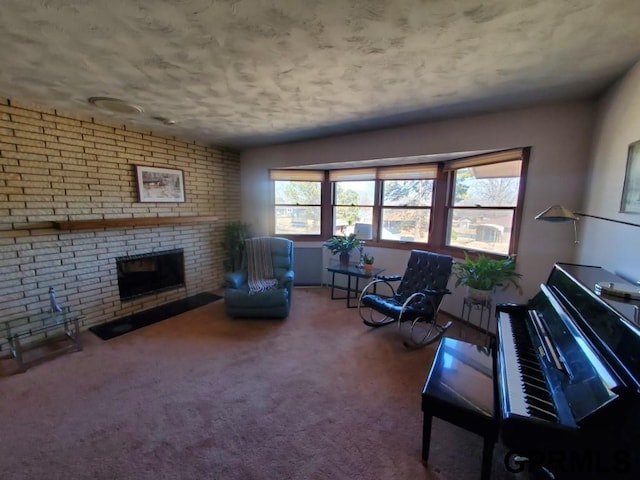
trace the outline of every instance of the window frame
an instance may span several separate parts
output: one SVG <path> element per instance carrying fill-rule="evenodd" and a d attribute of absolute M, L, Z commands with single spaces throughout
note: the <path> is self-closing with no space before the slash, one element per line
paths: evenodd
<path fill-rule="evenodd" d="M 433 213 L 433 208 L 435 197 L 435 187 L 437 178 L 385 178 L 380 180 L 379 184 L 380 192 L 379 217 L 379 222 L 377 232 L 379 241 L 390 242 L 393 244 L 407 242 L 407 240 L 383 239 L 381 232 L 384 220 L 384 210 L 395 211 L 404 211 L 419 210 L 428 212 L 429 220 L 427 227 L 427 238 L 431 237 Z M 402 205 L 387 205 L 384 198 L 385 190 L 385 182 L 392 182 L 395 181 L 401 182 L 416 181 L 433 181 L 431 189 L 431 203 L 427 205 L 412 205 L 408 204 Z M 410 243 L 423 244 L 428 244 L 424 242 L 409 241 Z"/>
<path fill-rule="evenodd" d="M 309 240 L 318 240 L 325 237 L 325 220 L 324 216 L 325 204 L 325 186 L 327 182 L 327 176 L 326 172 L 314 170 L 292 170 L 272 169 L 270 173 L 272 208 L 272 212 L 270 224 L 270 230 L 273 235 L 284 236 L 300 241 Z M 280 232 L 276 232 L 276 209 L 281 206 L 293 206 L 300 207 L 320 207 L 320 234 L 293 234 Z M 282 204 L 276 202 L 276 190 L 275 186 L 277 181 L 290 181 L 301 182 L 320 183 L 320 204 Z"/>
<path fill-rule="evenodd" d="M 330 228 L 333 235 L 337 227 L 336 222 L 335 213 L 338 208 L 345 208 L 354 207 L 367 209 L 371 209 L 372 221 L 372 239 L 361 239 L 366 242 L 371 242 L 377 237 L 374 228 L 377 222 L 375 218 L 376 205 L 380 202 L 378 201 L 379 193 L 379 186 L 375 179 L 375 169 L 367 169 L 373 171 L 363 175 L 357 175 L 357 178 L 339 179 L 332 175 L 335 171 L 330 172 L 329 177 L 331 192 L 330 216 L 331 220 Z M 338 184 L 342 182 L 344 183 L 367 182 L 373 182 L 373 202 L 370 204 L 353 204 L 338 203 Z"/>
<path fill-rule="evenodd" d="M 440 252 L 449 254 L 461 258 L 465 252 L 481 253 L 492 258 L 503 258 L 517 255 L 522 218 L 530 147 L 514 149 L 445 162 L 443 170 L 447 184 L 447 192 L 444 205 L 440 213 L 439 223 L 444 227 L 440 235 L 441 243 L 436 247 Z M 508 161 L 521 160 L 520 178 L 515 207 L 484 206 L 478 207 L 466 207 L 456 206 L 454 197 L 455 187 L 455 175 L 456 171 L 464 168 L 510 162 Z M 504 254 L 475 249 L 468 249 L 447 245 L 447 232 L 452 210 L 461 208 L 495 210 L 506 210 L 513 211 L 513 216 L 510 240 L 507 253 Z"/>
<path fill-rule="evenodd" d="M 425 163 L 409 165 L 352 169 L 323 170 L 324 180 L 321 187 L 321 235 L 286 235 L 292 239 L 300 241 L 323 241 L 333 235 L 333 213 L 335 206 L 335 182 L 355 180 L 360 173 L 375 171 L 375 193 L 372 220 L 373 240 L 364 240 L 368 246 L 403 250 L 422 249 L 451 255 L 458 258 L 462 258 L 467 249 L 446 244 L 449 225 L 450 211 L 455 208 L 453 200 L 454 191 L 455 171 L 461 168 L 493 164 L 516 160 L 522 161 L 516 207 L 485 207 L 493 209 L 506 209 L 514 211 L 508 254 L 481 251 L 489 257 L 502 258 L 517 254 L 522 223 L 528 167 L 531 147 L 523 147 L 435 163 Z M 391 178 L 384 178 L 386 174 L 404 175 L 396 172 L 401 169 L 410 171 L 412 168 L 416 170 L 427 168 L 435 171 L 431 206 L 408 207 L 391 207 L 383 205 L 383 182 L 387 180 L 402 180 L 398 176 Z M 380 239 L 382 215 L 383 208 L 420 208 L 430 210 L 430 218 L 427 243 L 404 240 Z M 272 182 L 274 206 L 272 218 L 275 223 L 275 184 Z M 360 180 L 370 179 L 361 175 Z M 275 224 L 270 230 L 275 233 Z M 418 179 L 414 177 L 405 180 Z"/>

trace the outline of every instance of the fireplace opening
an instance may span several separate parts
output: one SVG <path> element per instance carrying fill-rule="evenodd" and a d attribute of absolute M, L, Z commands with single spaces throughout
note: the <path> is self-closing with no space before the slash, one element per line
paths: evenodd
<path fill-rule="evenodd" d="M 184 254 L 182 248 L 173 250 L 116 258 L 119 291 L 121 300 L 130 299 L 157 292 L 184 286 Z"/>

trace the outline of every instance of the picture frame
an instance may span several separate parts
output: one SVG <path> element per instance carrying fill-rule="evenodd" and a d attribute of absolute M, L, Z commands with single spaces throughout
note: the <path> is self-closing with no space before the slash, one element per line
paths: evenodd
<path fill-rule="evenodd" d="M 135 165 L 139 202 L 185 202 L 184 174 L 182 170 L 147 166 Z"/>
<path fill-rule="evenodd" d="M 622 196 L 620 210 L 621 213 L 640 213 L 640 140 L 629 145 L 626 169 Z"/>

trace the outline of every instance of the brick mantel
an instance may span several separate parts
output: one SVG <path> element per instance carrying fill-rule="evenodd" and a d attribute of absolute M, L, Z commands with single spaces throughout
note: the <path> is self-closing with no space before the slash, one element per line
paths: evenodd
<path fill-rule="evenodd" d="M 52 222 L 53 229 L 62 230 L 86 230 L 106 228 L 114 228 L 144 226 L 173 225 L 178 225 L 208 223 L 212 223 L 220 219 L 215 216 L 181 216 L 179 217 L 149 217 L 127 218 L 84 220 L 66 221 L 58 222 Z"/>
<path fill-rule="evenodd" d="M 222 225 L 240 218 L 240 166 L 237 152 L 94 120 L 0 99 L 0 317 L 5 320 L 20 319 L 49 308 L 48 288 L 54 286 L 59 303 L 82 316 L 82 329 L 191 295 L 219 288 L 223 279 Z M 116 258 L 175 248 L 184 249 L 185 287 L 124 302 L 118 296 Z M 183 170 L 187 201 L 160 203 L 138 201 L 135 164 Z M 5 349 L 4 338 L 0 338 L 0 351 Z"/>

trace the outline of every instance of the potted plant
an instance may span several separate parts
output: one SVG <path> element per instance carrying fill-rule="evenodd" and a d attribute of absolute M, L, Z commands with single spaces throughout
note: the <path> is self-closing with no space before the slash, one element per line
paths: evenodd
<path fill-rule="evenodd" d="M 250 237 L 250 225 L 239 221 L 235 221 L 224 224 L 223 235 L 221 246 L 223 251 L 224 261 L 223 259 L 225 272 L 230 272 L 238 270 L 241 266 L 245 248 L 245 239 Z"/>
<path fill-rule="evenodd" d="M 363 262 L 363 268 L 367 271 L 371 271 L 374 263 L 375 257 L 366 253 L 364 253 L 362 258 Z"/>
<path fill-rule="evenodd" d="M 455 287 L 464 286 L 468 287 L 468 296 L 475 300 L 482 301 L 486 301 L 491 298 L 492 294 L 496 287 L 501 286 L 506 290 L 511 284 L 521 293 L 523 293 L 518 281 L 522 275 L 515 271 L 515 260 L 512 256 L 505 259 L 495 259 L 483 254 L 479 254 L 474 258 L 470 257 L 465 251 L 465 261 L 454 263 L 453 272 L 456 279 Z"/>
<path fill-rule="evenodd" d="M 323 246 L 329 249 L 333 255 L 340 254 L 340 263 L 343 265 L 348 265 L 351 251 L 360 244 L 360 240 L 356 238 L 356 234 L 353 233 L 346 236 L 342 235 L 335 235 L 323 243 Z"/>

